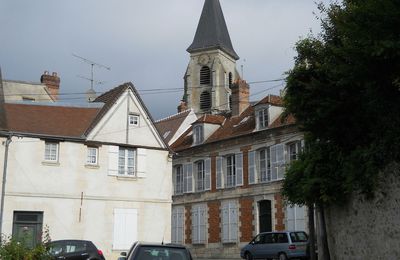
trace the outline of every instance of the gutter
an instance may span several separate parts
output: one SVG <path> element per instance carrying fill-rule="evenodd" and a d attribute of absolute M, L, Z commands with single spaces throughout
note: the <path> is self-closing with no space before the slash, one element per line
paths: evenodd
<path fill-rule="evenodd" d="M 12 134 L 9 134 L 6 141 L 3 142 L 3 145 L 5 145 L 4 164 L 3 170 L 2 187 L 1 197 L 0 212 L 0 243 L 2 239 L 2 227 L 3 223 L 4 207 L 5 192 L 6 184 L 7 171 L 8 155 L 9 146 L 12 141 Z"/>

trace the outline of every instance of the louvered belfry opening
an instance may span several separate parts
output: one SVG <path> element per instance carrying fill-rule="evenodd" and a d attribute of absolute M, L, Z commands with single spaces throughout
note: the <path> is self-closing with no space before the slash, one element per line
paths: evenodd
<path fill-rule="evenodd" d="M 211 85 L 211 72 L 209 67 L 205 66 L 203 66 L 200 71 L 200 84 L 203 85 Z"/>
<path fill-rule="evenodd" d="M 211 96 L 210 92 L 206 91 L 203 91 L 200 96 L 200 109 L 205 110 L 210 110 L 211 108 Z"/>
<path fill-rule="evenodd" d="M 229 84 L 229 88 L 231 88 L 233 83 L 233 76 L 231 72 L 229 72 L 228 77 Z"/>

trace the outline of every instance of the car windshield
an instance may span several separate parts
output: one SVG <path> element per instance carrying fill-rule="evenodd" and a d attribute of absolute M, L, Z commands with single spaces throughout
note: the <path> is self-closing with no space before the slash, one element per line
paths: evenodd
<path fill-rule="evenodd" d="M 146 260 L 190 260 L 190 258 L 187 252 L 184 248 L 165 247 L 159 246 L 161 247 L 155 246 L 141 246 L 138 253 L 138 257 L 136 258 L 135 256 L 135 259 Z"/>
<path fill-rule="evenodd" d="M 308 238 L 306 233 L 304 232 L 291 232 L 290 234 L 292 242 L 307 242 Z"/>

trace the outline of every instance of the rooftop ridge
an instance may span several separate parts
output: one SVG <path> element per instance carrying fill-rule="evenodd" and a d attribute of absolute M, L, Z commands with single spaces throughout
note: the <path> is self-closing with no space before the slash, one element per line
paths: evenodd
<path fill-rule="evenodd" d="M 167 116 L 167 117 L 156 120 L 155 123 L 159 123 L 159 122 L 168 120 L 183 114 L 184 113 L 190 112 L 193 109 L 187 109 L 185 110 L 172 115 Z"/>

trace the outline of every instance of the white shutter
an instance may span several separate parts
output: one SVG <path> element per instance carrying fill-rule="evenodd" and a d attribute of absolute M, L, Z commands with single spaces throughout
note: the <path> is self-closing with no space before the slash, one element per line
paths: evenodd
<path fill-rule="evenodd" d="M 181 167 L 183 167 L 183 193 L 186 193 L 188 189 L 187 184 L 188 184 L 187 180 L 188 176 L 187 171 L 187 164 L 185 164 Z"/>
<path fill-rule="evenodd" d="M 222 241 L 224 242 L 228 242 L 229 240 L 229 204 L 227 203 L 225 203 L 222 208 Z"/>
<path fill-rule="evenodd" d="M 142 148 L 138 148 L 137 151 L 137 159 L 136 163 L 137 167 L 137 177 L 142 177 L 140 178 L 146 177 L 146 164 L 147 150 Z"/>
<path fill-rule="evenodd" d="M 110 145 L 108 151 L 108 175 L 116 175 L 118 174 L 118 170 L 119 152 L 119 147 Z"/>
<path fill-rule="evenodd" d="M 282 179 L 284 178 L 285 168 L 285 146 L 282 144 L 278 144 L 279 145 L 276 145 L 277 168 L 278 166 L 277 171 L 278 176 L 277 177 L 278 179 Z"/>
<path fill-rule="evenodd" d="M 206 218 L 206 213 L 205 206 L 203 205 L 199 207 L 200 211 L 199 212 L 199 242 L 204 243 L 206 242 L 206 222 L 205 224 Z"/>
<path fill-rule="evenodd" d="M 182 207 L 180 208 L 178 208 L 177 223 L 177 241 L 179 244 L 183 244 L 184 242 L 184 208 Z"/>
<path fill-rule="evenodd" d="M 172 210 L 171 227 L 171 242 L 174 243 L 178 243 L 177 235 L 178 233 L 178 212 L 177 208 L 173 208 Z"/>
<path fill-rule="evenodd" d="M 192 209 L 192 242 L 194 243 L 198 243 L 199 241 L 199 207 L 197 206 L 193 206 Z"/>
<path fill-rule="evenodd" d="M 243 154 L 241 153 L 237 153 L 239 154 L 235 154 L 235 162 L 236 180 L 236 186 L 242 186 L 243 184 Z"/>
<path fill-rule="evenodd" d="M 186 171 L 186 185 L 187 189 L 186 192 L 193 192 L 193 165 L 190 163 L 185 165 L 187 166 L 185 167 Z"/>
<path fill-rule="evenodd" d="M 248 174 L 249 172 L 248 178 L 248 182 L 249 184 L 253 184 L 256 183 L 256 160 L 255 162 L 256 155 L 256 151 L 250 151 L 248 154 Z"/>
<path fill-rule="evenodd" d="M 270 147 L 271 159 L 271 180 L 276 180 L 278 175 L 278 169 L 276 145 Z"/>
<path fill-rule="evenodd" d="M 210 190 L 211 188 L 211 161 L 208 157 L 204 162 L 205 166 L 205 190 Z"/>
<path fill-rule="evenodd" d="M 222 181 L 223 177 L 222 178 L 223 172 L 223 158 L 221 157 L 216 157 L 216 188 L 219 189 L 223 187 Z"/>
<path fill-rule="evenodd" d="M 114 223 L 113 246 L 113 250 L 125 250 L 129 249 L 132 244 L 137 240 L 137 232 L 138 234 L 137 225 L 137 209 L 114 209 Z"/>
<path fill-rule="evenodd" d="M 232 201 L 229 205 L 229 218 L 230 222 L 229 229 L 229 241 L 232 242 L 237 241 L 238 233 L 238 228 L 237 211 L 236 204 L 233 202 Z"/>

